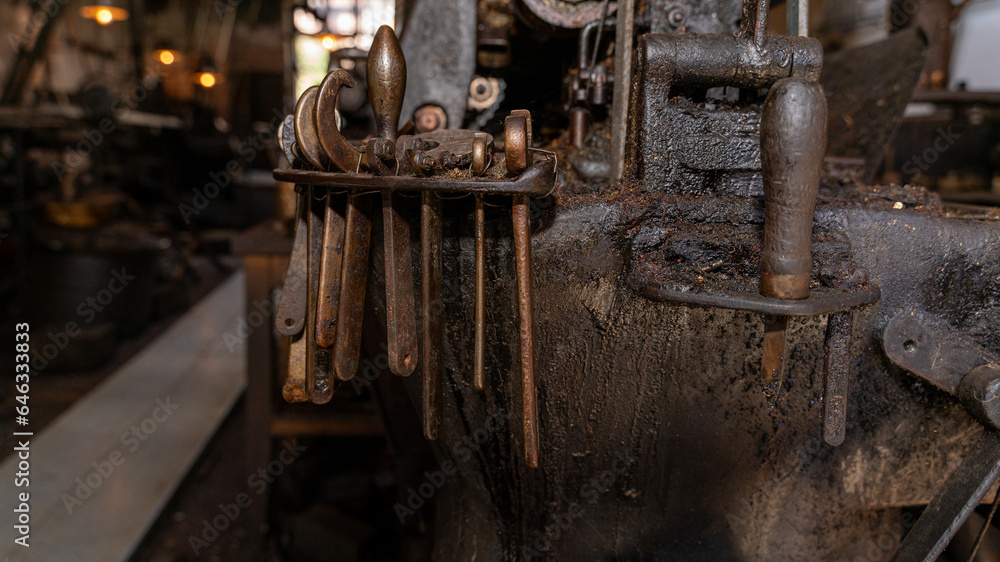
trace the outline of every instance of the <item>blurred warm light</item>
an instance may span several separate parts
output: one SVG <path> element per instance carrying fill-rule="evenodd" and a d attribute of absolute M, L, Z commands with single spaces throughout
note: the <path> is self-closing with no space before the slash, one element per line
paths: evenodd
<path fill-rule="evenodd" d="M 214 74 L 209 72 L 199 73 L 198 81 L 201 86 L 205 88 L 213 88 L 216 84 L 217 80 Z"/>
<path fill-rule="evenodd" d="M 173 52 L 169 50 L 162 50 L 158 52 L 158 59 L 162 64 L 166 65 L 170 65 L 175 62 L 176 58 Z"/>
<path fill-rule="evenodd" d="M 295 7 L 293 14 L 293 25 L 298 32 L 307 35 L 314 35 L 320 33 L 323 29 L 324 22 L 316 17 L 313 13 L 301 7 Z"/>
<path fill-rule="evenodd" d="M 129 13 L 124 9 L 109 5 L 96 4 L 98 5 L 89 5 L 83 6 L 80 10 L 80 15 L 87 19 L 91 19 L 103 26 L 107 26 L 116 21 L 123 21 L 128 19 Z"/>
<path fill-rule="evenodd" d="M 336 14 L 336 16 L 332 18 L 332 23 L 329 18 L 327 23 L 335 34 L 342 35 L 354 35 L 357 30 L 357 18 L 353 12 L 343 11 Z"/>
<path fill-rule="evenodd" d="M 322 38 L 321 42 L 323 47 L 328 50 L 332 50 L 336 46 L 336 42 L 332 36 L 327 35 Z"/>

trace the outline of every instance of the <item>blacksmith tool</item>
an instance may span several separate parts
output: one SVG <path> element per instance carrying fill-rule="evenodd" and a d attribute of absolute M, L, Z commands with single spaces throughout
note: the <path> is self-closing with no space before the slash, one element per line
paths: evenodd
<path fill-rule="evenodd" d="M 537 468 L 539 463 L 539 435 L 534 368 L 534 352 L 530 209 L 529 196 L 516 194 L 513 198 L 513 228 L 519 315 L 520 356 L 522 380 L 522 399 L 525 459 L 530 467 Z M 508 176 L 518 176 L 531 165 L 531 116 L 527 110 L 514 110 L 505 120 L 505 152 Z"/>
<path fill-rule="evenodd" d="M 812 265 L 811 248 L 813 219 L 826 142 L 827 105 L 821 87 L 814 81 L 798 78 L 788 78 L 777 81 L 772 87 L 763 106 L 761 121 L 761 148 L 765 198 L 765 220 L 761 264 L 760 293 L 768 297 L 797 300 L 808 298 Z M 787 327 L 787 316 L 766 315 L 762 360 L 762 384 L 769 403 L 773 402 L 781 386 Z"/>

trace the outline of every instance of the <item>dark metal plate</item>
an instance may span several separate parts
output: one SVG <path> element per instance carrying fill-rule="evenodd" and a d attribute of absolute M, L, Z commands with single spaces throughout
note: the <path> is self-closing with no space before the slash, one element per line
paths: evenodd
<path fill-rule="evenodd" d="M 274 170 L 273 175 L 276 180 L 304 184 L 342 188 L 384 190 L 436 191 L 442 193 L 473 193 L 542 196 L 551 190 L 555 182 L 554 161 L 544 160 L 528 168 L 515 180 L 501 180 L 486 178 L 444 178 L 440 177 L 420 178 L 409 176 L 375 176 L 364 174 L 344 174 L 297 170 Z"/>
<path fill-rule="evenodd" d="M 841 312 L 877 302 L 882 294 L 877 286 L 863 286 L 847 289 L 836 289 L 823 287 L 812 289 L 808 298 L 799 300 L 790 300 L 767 297 L 751 291 L 719 290 L 707 291 L 698 289 L 685 285 L 652 281 L 634 273 L 628 277 L 630 286 L 645 298 L 659 302 L 673 302 L 679 304 L 697 305 L 749 311 L 780 316 L 813 316 Z"/>
<path fill-rule="evenodd" d="M 897 314 L 886 326 L 883 333 L 883 345 L 887 356 L 897 365 L 954 395 L 962 379 L 976 367 L 992 362 L 993 358 L 991 354 L 973 344 L 957 330 L 943 320 L 932 315 L 918 310 L 909 310 Z"/>

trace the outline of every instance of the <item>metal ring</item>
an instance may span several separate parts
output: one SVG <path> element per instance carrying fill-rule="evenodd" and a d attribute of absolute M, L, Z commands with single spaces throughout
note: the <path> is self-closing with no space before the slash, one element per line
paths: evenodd
<path fill-rule="evenodd" d="M 519 112 L 512 112 L 505 120 L 505 151 L 508 176 L 519 176 L 529 165 L 528 148 L 531 143 L 530 127 L 525 116 Z"/>
<path fill-rule="evenodd" d="M 488 155 L 486 140 L 477 134 L 472 145 L 472 161 L 469 170 L 473 176 L 482 176 L 488 167 L 487 157 Z"/>

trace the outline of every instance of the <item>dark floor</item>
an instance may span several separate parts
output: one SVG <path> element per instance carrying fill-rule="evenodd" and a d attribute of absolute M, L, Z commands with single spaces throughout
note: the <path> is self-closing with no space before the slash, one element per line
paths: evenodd
<path fill-rule="evenodd" d="M 265 485 L 246 469 L 243 456 L 245 411 L 242 402 L 234 409 L 133 557 L 133 562 L 231 561 L 386 561 L 427 559 L 403 554 L 421 551 L 430 537 L 405 537 L 391 509 L 396 500 L 396 476 L 391 457 L 382 438 L 300 438 L 293 444 L 303 449 L 299 457 L 285 467 L 271 485 Z M 255 502 L 271 501 L 269 534 L 260 533 L 251 508 Z M 244 507 L 236 511 L 242 495 Z"/>
<path fill-rule="evenodd" d="M 39 372 L 33 370 L 30 387 L 30 426 L 26 429 L 38 433 L 57 417 L 171 326 L 192 305 L 208 294 L 230 275 L 231 271 L 224 271 L 211 263 L 208 259 L 195 257 L 190 262 L 191 270 L 179 292 L 178 305 L 176 309 L 155 319 L 139 333 L 117 342 L 114 353 L 108 362 L 94 368 L 85 370 L 61 370 L 49 369 Z M 0 396 L 0 427 L 14 426 L 15 406 L 14 392 L 2 392 Z M 0 437 L 0 460 L 13 451 L 13 435 L 4 432 Z M 15 322 L 25 321 L 17 317 L 4 319 L 3 324 L 5 329 L 12 329 Z M 222 265 L 231 270 L 239 266 L 239 260 L 229 259 Z M 33 327 L 33 335 L 37 340 L 43 336 Z M 75 310 L 66 313 L 68 319 L 75 319 Z M 4 341 L 14 341 L 13 335 Z M 12 366 L 8 364 L 8 371 L 13 371 Z M 12 355 L 3 362 L 13 360 Z"/>
<path fill-rule="evenodd" d="M 194 561 L 357 561 L 426 560 L 430 536 L 407 536 L 391 509 L 396 500 L 396 472 L 384 437 L 350 438 L 301 438 L 293 444 L 304 449 L 269 485 L 247 468 L 245 457 L 245 411 L 243 399 L 234 408 L 132 557 L 135 562 Z M 98 367 L 85 370 L 49 368 L 32 374 L 30 430 L 39 432 L 172 325 L 189 308 L 219 285 L 229 274 L 206 259 L 195 259 L 178 300 L 180 304 L 170 313 L 161 315 L 137 334 L 117 342 L 112 358 Z M 12 392 L 0 396 L 0 425 L 12 425 L 15 405 Z M 10 433 L 0 436 L 4 456 L 14 449 Z M 236 259 L 225 259 L 227 269 L 235 269 L 241 263 Z M 368 395 L 345 397 L 354 401 L 369 401 Z M 258 515 L 253 508 L 268 505 L 266 515 Z M 274 441 L 275 456 L 283 442 Z M 67 318 L 74 318 L 74 311 L 66 311 Z"/>

